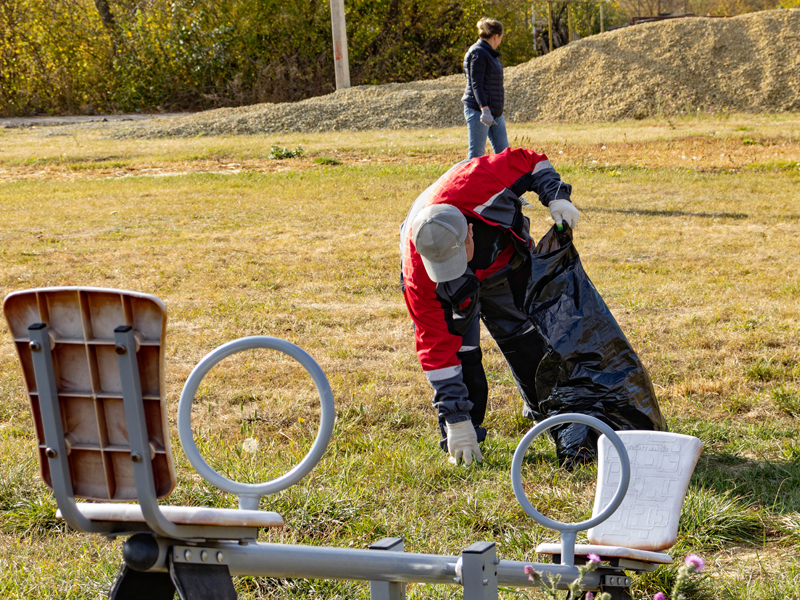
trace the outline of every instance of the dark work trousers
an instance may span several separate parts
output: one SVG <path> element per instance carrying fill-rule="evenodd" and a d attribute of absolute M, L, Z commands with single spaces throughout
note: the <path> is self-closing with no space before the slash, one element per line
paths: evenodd
<path fill-rule="evenodd" d="M 480 320 L 477 315 L 462 339 L 462 346 L 458 354 L 461 361 L 463 379 L 474 407 L 470 411 L 471 420 L 477 431 L 479 441 L 483 441 L 486 434 L 482 427 L 488 399 L 488 385 L 482 363 L 482 355 L 480 347 L 480 321 L 481 319 L 505 357 L 524 402 L 523 416 L 538 421 L 541 417 L 535 386 L 536 369 L 547 351 L 545 342 L 524 313 L 516 307 L 509 283 L 505 278 L 482 286 L 478 295 Z M 446 449 L 446 432 L 444 419 L 440 419 L 442 446 Z"/>

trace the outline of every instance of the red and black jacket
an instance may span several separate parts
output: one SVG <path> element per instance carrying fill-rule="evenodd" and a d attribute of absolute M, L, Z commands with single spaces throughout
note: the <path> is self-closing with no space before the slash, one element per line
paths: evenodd
<path fill-rule="evenodd" d="M 459 163 L 450 169 L 420 195 L 412 206 L 401 228 L 401 275 L 406 306 L 414 324 L 417 355 L 426 376 L 436 391 L 434 402 L 441 416 L 452 422 L 462 420 L 471 407 L 461 376 L 461 364 L 457 354 L 462 345 L 462 335 L 473 320 L 481 283 L 491 277 L 501 277 L 518 270 L 528 259 L 533 245 L 529 232 L 528 218 L 523 215 L 521 196 L 530 191 L 536 193 L 545 207 L 554 199 L 570 199 L 571 186 L 563 182 L 545 155 L 524 149 L 507 149 L 499 154 L 480 157 Z M 435 204 L 447 204 L 457 207 L 473 225 L 475 254 L 466 273 L 456 280 L 437 284 L 430 279 L 414 246 L 411 225 L 419 209 Z"/>

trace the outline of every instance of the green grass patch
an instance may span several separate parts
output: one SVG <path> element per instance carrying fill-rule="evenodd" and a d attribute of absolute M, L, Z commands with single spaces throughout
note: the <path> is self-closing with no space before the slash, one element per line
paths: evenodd
<path fill-rule="evenodd" d="M 797 174 L 800 174 L 800 163 L 796 160 L 779 160 L 777 161 L 755 162 L 748 165 L 748 169 L 756 171 L 779 171 Z"/>
<path fill-rule="evenodd" d="M 800 392 L 796 389 L 787 385 L 781 385 L 771 391 L 771 398 L 777 408 L 782 412 L 791 417 L 800 417 Z"/>
<path fill-rule="evenodd" d="M 315 157 L 314 162 L 316 164 L 332 166 L 341 165 L 342 163 L 340 160 L 334 157 L 326 156 Z"/>
<path fill-rule="evenodd" d="M 536 544 L 559 537 L 529 520 L 515 500 L 509 478 L 511 456 L 531 423 L 521 417 L 519 393 L 492 339 L 481 340 L 491 395 L 483 466 L 454 469 L 441 451 L 430 389 L 419 366 L 398 280 L 398 227 L 416 196 L 464 155 L 464 129 L 440 130 L 122 140 L 79 129 L 70 135 L 46 136 L 17 130 L 2 132 L 0 206 L 9 217 L 0 232 L 0 284 L 4 291 L 60 285 L 86 285 L 138 290 L 158 295 L 168 306 L 166 386 L 178 485 L 168 503 L 233 508 L 237 500 L 198 480 L 182 452 L 173 426 L 178 396 L 190 369 L 216 345 L 247 335 L 271 335 L 297 343 L 319 361 L 333 388 L 337 414 L 334 439 L 317 468 L 297 486 L 262 500 L 261 508 L 283 514 L 287 529 L 262 533 L 264 541 L 362 548 L 386 535 L 404 537 L 406 551 L 456 555 L 476 540 L 495 540 L 502 559 L 533 560 Z M 678 564 L 687 552 L 703 553 L 711 576 L 698 582 L 691 598 L 773 598 L 797 596 L 797 550 L 800 544 L 800 446 L 797 441 L 800 322 L 796 273 L 797 174 L 788 166 L 800 134 L 797 116 L 736 116 L 720 121 L 699 118 L 601 124 L 515 125 L 517 137 L 525 135 L 556 164 L 582 213 L 575 240 L 584 267 L 649 370 L 670 431 L 697 436 L 705 444 L 683 510 L 677 545 L 671 551 Z M 106 596 L 120 562 L 120 543 L 76 534 L 54 520 L 53 494 L 40 482 L 36 443 L 14 345 L 4 328 L 0 334 L 0 589 L 8 598 L 86 599 Z M 228 476 L 254 483 L 282 475 L 300 460 L 314 440 L 319 411 L 311 380 L 267 354 L 253 353 L 215 367 L 197 398 L 192 419 L 199 449 L 212 465 Z M 525 456 L 523 482 L 530 501 L 547 516 L 568 521 L 585 519 L 591 511 L 597 469 L 559 470 L 551 442 L 542 435 Z M 366 583 L 239 578 L 235 583 L 241 599 L 368 598 Z M 675 567 L 633 577 L 636 600 L 670 588 Z M 553 221 L 531 192 L 525 212 L 534 238 L 544 233 Z M 461 588 L 413 585 L 408 597 L 423 600 L 462 597 Z M 271 148 L 303 148 L 306 160 L 270 160 Z M 236 174 L 217 173 L 222 159 L 238 163 Z M 131 169 L 129 178 L 107 177 L 103 168 Z M 769 140 L 769 145 L 742 144 L 742 130 L 752 139 Z M 181 176 L 153 177 L 152 165 Z M 255 453 L 244 448 L 248 437 L 258 441 Z M 501 598 L 520 598 L 514 591 L 501 591 Z M 771 164 L 769 177 L 755 169 Z"/>

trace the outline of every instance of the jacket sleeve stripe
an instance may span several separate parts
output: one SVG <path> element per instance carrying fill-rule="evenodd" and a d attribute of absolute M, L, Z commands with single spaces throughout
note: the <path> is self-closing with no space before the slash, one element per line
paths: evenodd
<path fill-rule="evenodd" d="M 423 372 L 430 383 L 431 382 L 449 379 L 455 377 L 461 373 L 462 369 L 461 364 L 457 365 L 433 370 Z"/>
<path fill-rule="evenodd" d="M 487 201 L 482 204 L 475 207 L 474 212 L 480 215 L 488 208 L 492 206 L 496 199 L 504 193 L 506 189 L 504 189 L 490 197 Z"/>

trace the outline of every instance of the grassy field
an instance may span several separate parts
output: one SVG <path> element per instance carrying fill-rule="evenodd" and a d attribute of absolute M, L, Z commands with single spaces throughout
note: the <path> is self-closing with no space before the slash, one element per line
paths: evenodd
<path fill-rule="evenodd" d="M 262 501 L 262 508 L 281 512 L 288 527 L 262 539 L 362 548 L 385 535 L 403 536 L 408 551 L 456 554 L 475 540 L 496 540 L 501 558 L 534 560 L 533 547 L 556 537 L 527 518 L 514 499 L 508 474 L 515 445 L 530 425 L 520 418 L 520 399 L 498 349 L 488 336 L 482 339 L 491 391 L 483 467 L 453 469 L 439 450 L 430 390 L 419 367 L 398 281 L 398 227 L 415 196 L 466 153 L 466 129 L 153 140 L 117 140 L 108 136 L 121 124 L 100 127 L 0 130 L 0 293 L 41 286 L 86 285 L 138 290 L 160 296 L 168 306 L 167 391 L 179 482 L 170 503 L 235 506 L 235 500 L 199 482 L 180 450 L 174 423 L 180 387 L 197 361 L 216 346 L 242 335 L 271 335 L 294 341 L 313 355 L 329 376 L 337 404 L 337 426 L 330 448 L 314 472 L 295 487 Z M 574 189 L 573 199 L 583 214 L 574 239 L 586 270 L 650 371 L 671 431 L 699 436 L 705 446 L 686 499 L 675 558 L 692 551 L 706 558 L 708 575 L 692 593 L 695 598 L 774 599 L 800 596 L 800 443 L 797 439 L 800 395 L 800 115 L 733 115 L 597 125 L 511 125 L 511 142 L 545 152 Z M 121 559 L 120 544 L 69 532 L 56 520 L 53 496 L 39 480 L 33 431 L 15 352 L 4 321 L 0 333 L 0 594 L 6 598 L 104 598 Z M 253 351 L 224 361 L 209 377 L 197 399 L 193 421 L 203 455 L 220 471 L 246 481 L 261 481 L 283 473 L 307 451 L 315 435 L 318 409 L 309 377 L 270 353 Z M 530 498 L 548 517 L 579 521 L 590 514 L 596 473 L 592 466 L 568 474 L 559 469 L 550 443 L 539 439 L 524 477 Z M 240 598 L 368 598 L 368 586 L 353 583 L 239 579 Z M 666 568 L 635 579 L 634 597 L 646 598 L 669 585 L 675 570 Z M 410 598 L 460 598 L 457 588 L 409 586 Z M 544 233 L 551 223 L 546 208 L 527 207 L 532 232 Z M 304 151 L 294 159 L 269 159 L 274 147 Z M 245 438 L 257 438 L 258 452 L 242 452 Z"/>

